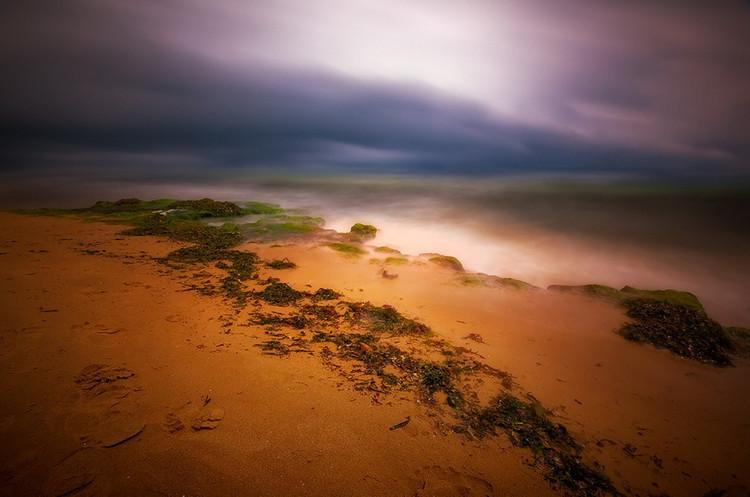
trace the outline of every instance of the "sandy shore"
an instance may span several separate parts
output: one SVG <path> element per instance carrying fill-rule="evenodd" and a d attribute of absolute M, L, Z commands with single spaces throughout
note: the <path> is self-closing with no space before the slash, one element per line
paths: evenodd
<path fill-rule="evenodd" d="M 175 270 L 152 260 L 184 245 L 156 237 L 118 237 L 122 227 L 57 218 L 4 214 L 0 214 L 0 290 L 3 320 L 0 324 L 0 365 L 2 369 L 0 495 L 146 495 L 504 496 L 559 495 L 529 463 L 530 453 L 502 437 L 472 440 L 439 426 L 432 412 L 411 395 L 374 396 L 356 389 L 313 354 L 294 354 L 281 358 L 262 354 L 257 345 L 266 338 L 266 327 L 251 324 L 251 313 L 280 310 L 253 302 L 241 311 L 217 296 L 205 296 L 191 289 L 196 281 L 211 277 L 212 267 Z M 299 266 L 292 270 L 261 269 L 261 277 L 278 276 L 297 289 L 333 288 L 350 300 L 390 305 L 430 326 L 438 336 L 479 353 L 487 364 L 510 373 L 516 382 L 546 405 L 584 446 L 585 459 L 602 463 L 618 489 L 628 495 L 703 495 L 715 488 L 746 496 L 750 471 L 750 361 L 739 358 L 733 368 L 717 368 L 681 359 L 665 351 L 627 342 L 613 332 L 626 320 L 620 307 L 579 295 L 460 285 L 453 272 L 430 265 L 404 265 L 390 270 L 400 277 L 386 280 L 369 257 L 351 258 L 319 246 L 246 244 L 241 249 L 256 252 L 265 259 L 289 258 Z M 411 422 L 399 430 L 388 429 L 408 416 Z M 464 338 L 470 334 L 481 335 L 484 344 Z"/>

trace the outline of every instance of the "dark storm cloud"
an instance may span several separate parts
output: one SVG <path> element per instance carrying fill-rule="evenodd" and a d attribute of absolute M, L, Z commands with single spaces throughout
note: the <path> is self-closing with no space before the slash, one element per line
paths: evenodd
<path fill-rule="evenodd" d="M 660 105 L 647 79 L 632 77 L 638 84 L 622 84 L 622 73 L 653 74 L 663 59 L 662 54 L 650 59 L 645 48 L 600 50 L 581 39 L 574 42 L 587 61 L 570 61 L 573 69 L 589 70 L 587 78 L 562 71 L 556 90 L 540 96 L 560 122 L 535 126 L 513 116 L 500 117 L 481 101 L 455 95 L 422 84 L 370 79 L 282 61 L 234 62 L 207 56 L 213 42 L 220 51 L 221 24 L 196 21 L 202 7 L 190 2 L 117 2 L 73 0 L 65 2 L 20 2 L 0 7 L 3 42 L 0 55 L 4 75 L 0 84 L 0 135 L 2 168 L 8 170 L 55 165 L 155 167 L 169 163 L 211 166 L 298 166 L 465 172 L 549 170 L 685 172 L 703 170 L 715 172 L 746 171 L 747 143 L 738 132 L 725 130 L 728 121 L 739 127 L 748 124 L 747 101 L 739 99 L 734 114 L 714 116 L 703 107 L 683 113 L 686 119 L 714 120 L 716 125 L 699 134 L 692 126 L 679 136 L 690 138 L 673 150 L 646 146 L 628 133 Z M 173 34 L 188 35 L 191 28 L 206 51 L 175 41 Z M 600 119 L 627 124 L 624 129 L 596 129 Z M 565 128 L 566 123 L 596 128 L 595 135 Z M 262 23 L 243 25 L 260 31 L 247 40 L 262 43 Z M 190 20 L 177 28 L 169 22 L 178 12 Z M 745 52 L 725 54 L 731 64 L 743 59 Z M 655 131 L 668 124 L 649 124 Z M 590 71 L 592 62 L 602 71 Z M 232 22 L 219 16 L 214 21 Z M 575 100 L 578 106 L 562 105 Z"/>

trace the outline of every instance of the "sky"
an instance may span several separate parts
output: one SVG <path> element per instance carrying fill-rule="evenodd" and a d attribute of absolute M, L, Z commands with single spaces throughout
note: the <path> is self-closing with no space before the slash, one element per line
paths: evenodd
<path fill-rule="evenodd" d="M 52 1 L 26 0 L 0 3 L 0 174 L 10 178 L 66 172 L 84 175 L 126 175 L 183 174 L 197 177 L 234 171 L 437 173 L 460 174 L 517 174 L 532 173 L 630 175 L 650 177 L 750 178 L 750 1 L 483 0 L 80 0 Z"/>

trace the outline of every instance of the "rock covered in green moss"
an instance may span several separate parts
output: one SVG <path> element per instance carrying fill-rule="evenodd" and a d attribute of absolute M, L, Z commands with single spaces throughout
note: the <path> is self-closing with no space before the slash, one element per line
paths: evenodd
<path fill-rule="evenodd" d="M 689 307 L 701 312 L 705 312 L 703 307 L 698 298 L 693 294 L 689 292 L 671 289 L 659 290 L 649 290 L 639 289 L 629 286 L 625 286 L 619 290 L 609 286 L 597 284 L 588 284 L 586 285 L 551 285 L 547 288 L 550 290 L 583 294 L 595 297 L 603 298 L 615 302 L 620 303 L 632 298 L 642 298 L 664 302 L 672 303 Z"/>
<path fill-rule="evenodd" d="M 350 233 L 354 235 L 363 239 L 367 239 L 374 238 L 378 231 L 376 227 L 372 225 L 360 223 L 355 223 L 350 229 Z"/>
<path fill-rule="evenodd" d="M 463 272 L 464 268 L 462 264 L 456 257 L 437 254 L 431 256 L 428 260 L 432 263 L 444 268 L 450 269 L 456 271 Z"/>
<path fill-rule="evenodd" d="M 208 198 L 204 198 L 199 200 L 185 200 L 175 202 L 168 207 L 171 209 L 183 209 L 199 213 L 203 217 L 229 217 L 243 215 L 243 209 L 235 203 L 224 201 L 217 201 Z"/>
<path fill-rule="evenodd" d="M 344 254 L 357 256 L 362 255 L 367 252 L 359 246 L 347 243 L 339 242 L 333 242 L 326 245 L 330 248 L 338 252 L 344 253 Z"/>

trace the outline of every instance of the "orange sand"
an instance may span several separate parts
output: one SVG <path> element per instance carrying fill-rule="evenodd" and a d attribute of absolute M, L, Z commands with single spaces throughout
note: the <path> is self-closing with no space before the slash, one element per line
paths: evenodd
<path fill-rule="evenodd" d="M 526 465 L 530 452 L 512 447 L 503 437 L 475 442 L 437 428 L 427 412 L 410 397 L 395 395 L 379 406 L 309 355 L 297 354 L 287 358 L 265 357 L 254 345 L 263 339 L 263 327 L 247 326 L 222 299 L 200 295 L 186 288 L 196 270 L 173 271 L 151 260 L 180 246 L 165 239 L 118 237 L 119 227 L 73 220 L 0 214 L 0 262 L 2 399 L 0 403 L 0 496 L 30 495 L 359 496 L 554 495 L 539 471 Z M 391 305 L 431 326 L 438 335 L 481 353 L 489 364 L 512 373 L 518 383 L 550 407 L 584 445 L 587 458 L 602 462 L 620 490 L 631 495 L 702 495 L 712 489 L 750 485 L 750 389 L 747 384 L 750 362 L 739 358 L 735 368 L 719 369 L 690 362 L 654 348 L 629 343 L 612 332 L 625 320 L 620 308 L 576 295 L 463 286 L 452 272 L 426 264 L 389 267 L 400 277 L 387 281 L 368 257 L 351 259 L 324 248 L 298 244 L 280 247 L 246 244 L 266 259 L 288 257 L 300 266 L 293 271 L 262 270 L 262 276 L 278 275 L 297 289 L 331 287 L 351 299 Z M 91 387 L 75 379 L 85 367 L 96 364 L 121 369 L 121 379 Z M 402 430 L 387 429 L 407 416 L 413 421 Z M 483 336 L 485 345 L 461 338 L 472 332 Z M 215 429 L 192 430 L 196 421 Z"/>

